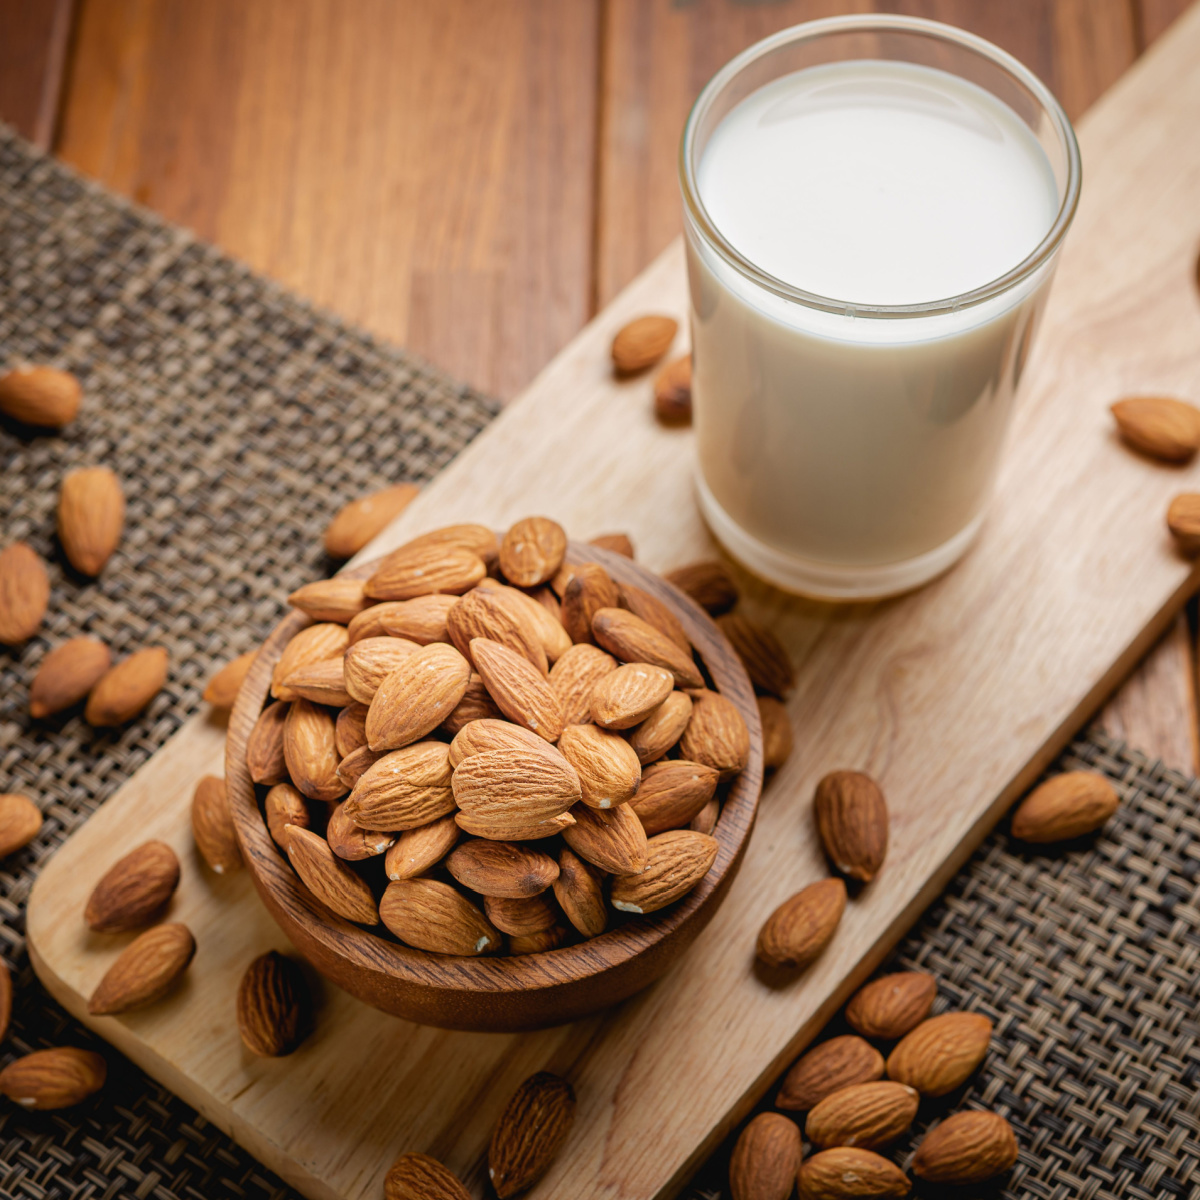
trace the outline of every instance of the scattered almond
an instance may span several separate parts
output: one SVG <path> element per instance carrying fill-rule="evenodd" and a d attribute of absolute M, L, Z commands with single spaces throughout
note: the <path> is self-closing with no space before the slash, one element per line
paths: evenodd
<path fill-rule="evenodd" d="M 628 803 L 603 811 L 580 804 L 571 813 L 575 823 L 563 830 L 563 839 L 574 853 L 600 870 L 619 876 L 636 875 L 645 869 L 648 851 L 648 840 L 640 822 Z"/>
<path fill-rule="evenodd" d="M 713 797 L 718 783 L 718 773 L 711 767 L 684 759 L 656 762 L 644 772 L 638 793 L 629 803 L 649 836 L 688 826 Z"/>
<path fill-rule="evenodd" d="M 753 1118 L 738 1137 L 730 1160 L 729 1179 L 732 1200 L 787 1200 L 791 1197 L 802 1158 L 802 1145 L 800 1131 L 794 1121 L 777 1113 L 763 1112 Z"/>
<path fill-rule="evenodd" d="M 277 1057 L 289 1054 L 299 1045 L 305 1035 L 311 1001 L 303 973 L 294 961 L 272 950 L 254 959 L 243 974 L 236 997 L 236 1018 L 243 1043 L 254 1054 L 265 1057 Z"/>
<path fill-rule="evenodd" d="M 124 522 L 125 502 L 120 483 L 114 473 L 107 467 L 90 467 L 71 471 L 64 478 L 61 486 L 58 507 L 58 535 L 64 551 L 72 566 L 83 574 L 94 576 L 99 574 L 119 543 Z"/>
<path fill-rule="evenodd" d="M 641 768 L 637 755 L 628 742 L 620 735 L 592 724 L 582 724 L 566 727 L 559 738 L 558 749 L 575 768 L 580 780 L 583 803 L 597 809 L 608 809 L 631 800 L 637 793 L 641 779 Z"/>
<path fill-rule="evenodd" d="M 62 711 L 83 700 L 111 665 L 110 652 L 103 642 L 87 637 L 79 637 L 62 644 L 49 652 L 43 660 L 30 687 L 30 714 L 37 720 Z"/>
<path fill-rule="evenodd" d="M 845 1014 L 848 1025 L 865 1036 L 891 1041 L 903 1037 L 928 1016 L 937 993 L 937 984 L 933 976 L 922 972 L 905 972 L 886 975 L 867 984 L 856 993 L 847 1004 Z"/>
<path fill-rule="evenodd" d="M 912 1164 L 913 1173 L 919 1178 L 935 1184 L 971 1185 L 980 1183 L 1012 1168 L 1018 1158 L 1018 1146 L 1011 1126 L 1005 1118 L 995 1113 L 969 1110 L 952 1114 L 927 1133 L 918 1148 Z"/>
<path fill-rule="evenodd" d="M 336 914 L 350 921 L 371 926 L 378 924 L 380 918 L 371 890 L 364 880 L 335 855 L 326 840 L 310 830 L 287 824 L 283 835 L 289 860 L 304 884 L 313 895 Z"/>
<path fill-rule="evenodd" d="M 152 840 L 140 845 L 117 861 L 98 881 L 86 904 L 84 915 L 88 927 L 94 931 L 108 933 L 137 929 L 149 924 L 161 914 L 177 887 L 180 876 L 180 864 L 175 852 L 162 841 Z"/>
<path fill-rule="evenodd" d="M 689 722 L 679 742 L 679 752 L 685 758 L 706 764 L 717 770 L 722 779 L 729 779 L 747 766 L 751 746 L 749 729 L 736 706 L 725 697 L 715 692 L 706 690 L 693 695 L 693 707 Z"/>
<path fill-rule="evenodd" d="M 654 388 L 655 411 L 659 420 L 667 424 L 687 424 L 692 420 L 692 357 L 688 353 L 667 364 L 656 376 Z"/>
<path fill-rule="evenodd" d="M 594 722 L 604 728 L 623 730 L 639 724 L 664 702 L 674 689 L 674 676 L 666 669 L 649 664 L 627 663 L 602 676 L 594 686 L 591 696 L 591 715 Z"/>
<path fill-rule="evenodd" d="M 412 878 L 423 874 L 445 858 L 459 839 L 460 831 L 452 815 L 447 815 L 426 825 L 410 830 L 401 832 L 385 857 L 385 874 L 392 880 Z"/>
<path fill-rule="evenodd" d="M 504 575 L 511 584 L 518 587 L 533 587 L 547 582 L 554 577 L 563 561 L 567 546 L 567 537 L 561 526 L 546 517 L 529 517 L 517 522 L 507 532 L 501 542 L 499 550 L 499 564 Z"/>
<path fill-rule="evenodd" d="M 501 935 L 478 908 L 453 888 L 439 881 L 425 878 L 398 879 L 389 883 L 380 904 L 380 917 L 388 929 L 400 940 L 418 949 L 436 953 L 466 956 L 476 956 L 498 950 L 502 943 Z"/>
<path fill-rule="evenodd" d="M 831 940 L 845 908 L 846 898 L 845 884 L 838 878 L 828 878 L 809 885 L 780 905 L 770 916 L 758 935 L 757 956 L 767 967 L 776 968 L 804 969 L 818 957 Z"/>
<path fill-rule="evenodd" d="M 908 1084 L 923 1095 L 934 1097 L 945 1095 L 966 1081 L 987 1055 L 993 1026 L 990 1020 L 980 1014 L 971 1012 L 952 1012 L 929 1018 L 919 1024 L 898 1043 L 887 1060 L 887 1074 L 891 1079 Z"/>
<path fill-rule="evenodd" d="M 275 843 L 286 853 L 287 843 L 284 833 L 285 827 L 290 824 L 304 829 L 310 828 L 311 818 L 305 797 L 290 782 L 282 782 L 271 787 L 264 800 L 264 811 L 269 833 Z"/>
<path fill-rule="evenodd" d="M 553 884 L 554 895 L 571 924 L 583 937 L 596 937 L 607 927 L 607 913 L 602 886 L 603 874 L 568 847 L 563 847 L 558 858 L 559 873 Z"/>
<path fill-rule="evenodd" d="M 339 623 L 345 625 L 372 604 L 365 596 L 363 581 L 343 576 L 336 576 L 331 579 L 316 581 L 300 588 L 288 596 L 288 603 L 311 617 L 314 621 Z"/>
<path fill-rule="evenodd" d="M 14 647 L 34 635 L 40 627 L 46 612 L 50 593 L 50 586 L 45 567 L 40 557 L 26 542 L 17 541 L 0 552 L 0 643 Z"/>
<path fill-rule="evenodd" d="M 1200 494 L 1192 493 L 1184 493 L 1173 498 L 1168 508 L 1167 521 L 1168 529 L 1176 540 L 1182 552 L 1188 555 L 1200 554 Z"/>
<path fill-rule="evenodd" d="M 0 378 L 0 413 L 14 420 L 38 427 L 60 429 L 69 424 L 77 415 L 82 396 L 82 390 L 77 378 L 68 372 L 45 366 L 32 366 L 11 371 Z"/>
<path fill-rule="evenodd" d="M 732 609 L 739 600 L 739 590 L 727 568 L 718 560 L 704 560 L 687 565 L 665 573 L 664 579 L 682 591 L 713 616 L 718 616 Z"/>
<path fill-rule="evenodd" d="M 105 1082 L 107 1069 L 105 1059 L 95 1052 L 71 1047 L 63 1047 L 36 1051 L 14 1060 L 0 1072 L 0 1093 L 21 1107 L 37 1110 L 54 1110 L 77 1105 L 99 1090 Z"/>
<path fill-rule="evenodd" d="M 114 1015 L 145 1007 L 159 1000 L 175 987 L 185 972 L 195 953 L 195 941 L 187 927 L 179 922 L 155 925 L 141 934 L 125 948 L 103 977 L 88 1001 L 88 1012 L 93 1015 Z"/>
<path fill-rule="evenodd" d="M 219 709 L 229 709 L 233 707 L 243 682 L 257 656 L 257 650 L 249 650 L 238 656 L 225 665 L 209 680 L 202 697 L 206 702 Z"/>
<path fill-rule="evenodd" d="M 0 795 L 0 859 L 7 857 L 31 842 L 40 831 L 43 823 L 42 813 L 34 802 L 22 794 L 7 793 Z"/>
<path fill-rule="evenodd" d="M 798 1183 L 800 1200 L 862 1200 L 866 1198 L 885 1200 L 907 1196 L 910 1190 L 909 1178 L 896 1164 L 871 1151 L 854 1147 L 839 1147 L 823 1151 L 807 1159 L 800 1168 Z"/>
<path fill-rule="evenodd" d="M 435 642 L 412 653 L 382 681 L 370 705 L 366 720 L 366 733 L 371 750 L 386 750 L 405 746 L 429 734 L 451 713 L 464 696 L 471 677 L 470 664 L 454 647 Z"/>
<path fill-rule="evenodd" d="M 560 1077 L 546 1072 L 539 1072 L 526 1079 L 508 1101 L 493 1132 L 488 1151 L 488 1175 L 499 1200 L 505 1200 L 533 1186 L 546 1172 L 558 1154 L 570 1133 L 575 1113 L 575 1096 L 570 1084 Z"/>
<path fill-rule="evenodd" d="M 350 502 L 343 506 L 328 524 L 323 539 L 326 552 L 333 558 L 346 559 L 355 555 L 407 508 L 419 493 L 418 485 L 408 483 L 400 483 L 380 490 Z"/>
<path fill-rule="evenodd" d="M 1152 457 L 1171 462 L 1186 462 L 1200 449 L 1200 410 L 1186 402 L 1170 397 L 1144 396 L 1124 399 L 1112 405 L 1111 409 L 1121 435 L 1132 447 Z"/>
<path fill-rule="evenodd" d="M 85 719 L 93 726 L 104 727 L 120 725 L 130 720 L 144 709 L 161 690 L 166 681 L 169 661 L 167 650 L 161 647 L 153 647 L 136 652 L 110 668 L 96 683 L 89 694 L 85 708 Z"/>
<path fill-rule="evenodd" d="M 920 1099 L 917 1091 L 907 1085 L 890 1081 L 877 1081 L 857 1084 L 842 1088 L 823 1099 L 809 1111 L 805 1127 L 806 1135 L 817 1147 L 857 1146 L 869 1149 L 878 1149 L 893 1142 L 910 1127 L 917 1114 Z"/>
<path fill-rule="evenodd" d="M 398 1157 L 389 1170 L 384 1183 L 384 1200 L 471 1200 L 471 1196 L 453 1174 L 437 1160 L 425 1154 L 414 1152 L 407 1152 Z"/>
<path fill-rule="evenodd" d="M 1012 819 L 1012 833 L 1015 838 L 1035 844 L 1053 843 L 1089 834 L 1103 826 L 1119 807 L 1119 797 L 1113 787 L 1101 774 L 1085 771 L 1072 771 L 1055 776 L 1039 786 L 1020 803 Z"/>
<path fill-rule="evenodd" d="M 885 1071 L 883 1055 L 860 1036 L 844 1035 L 829 1039 L 810 1050 L 795 1063 L 784 1078 L 775 1102 L 778 1108 L 800 1111 L 812 1109 L 827 1097 L 844 1088 L 880 1079 Z"/>
<path fill-rule="evenodd" d="M 647 839 L 645 868 L 639 874 L 620 876 L 613 881 L 610 901 L 618 910 L 642 914 L 658 911 L 692 891 L 708 872 L 716 859 L 720 844 L 713 837 L 688 830 L 672 830 Z"/>
<path fill-rule="evenodd" d="M 786 651 L 782 644 L 770 629 L 737 613 L 729 612 L 718 617 L 716 623 L 742 661 L 755 687 L 778 698 L 785 698 L 794 685 L 794 672 Z"/>
<path fill-rule="evenodd" d="M 284 729 L 290 705 L 286 703 L 274 703 L 265 708 L 257 720 L 247 742 L 246 761 L 247 769 L 252 781 L 257 784 L 272 785 L 284 782 L 288 777 L 288 770 L 284 752 Z"/>
<path fill-rule="evenodd" d="M 879 871 L 886 855 L 888 840 L 888 812 L 882 791 L 870 777 L 860 772 L 843 770 L 827 774 L 817 784 L 814 799 L 814 813 L 818 832 L 827 856 L 834 868 L 844 875 L 862 882 L 870 882 Z"/>
<path fill-rule="evenodd" d="M 612 343 L 611 352 L 614 367 L 619 376 L 639 372 L 655 364 L 667 353 L 678 331 L 678 322 L 669 316 L 659 315 L 647 315 L 628 322 L 615 335 Z"/>

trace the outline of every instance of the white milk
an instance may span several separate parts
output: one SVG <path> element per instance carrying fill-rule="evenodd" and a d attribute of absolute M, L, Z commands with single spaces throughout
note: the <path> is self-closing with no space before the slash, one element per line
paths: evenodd
<path fill-rule="evenodd" d="M 914 64 L 868 60 L 826 64 L 782 77 L 751 94 L 724 117 L 703 151 L 697 175 L 699 194 L 713 224 L 738 253 L 776 280 L 841 304 L 834 313 L 778 295 L 734 269 L 689 225 L 688 242 L 693 314 L 694 390 L 701 504 L 716 533 L 747 566 L 783 586 L 819 595 L 872 595 L 914 586 L 955 561 L 977 529 L 996 470 L 1017 383 L 1049 278 L 1050 266 L 981 305 L 920 317 L 875 317 L 854 306 L 916 304 L 950 299 L 1000 278 L 1032 253 L 1054 224 L 1059 198 L 1050 162 L 1027 126 L 996 97 L 953 75 Z"/>

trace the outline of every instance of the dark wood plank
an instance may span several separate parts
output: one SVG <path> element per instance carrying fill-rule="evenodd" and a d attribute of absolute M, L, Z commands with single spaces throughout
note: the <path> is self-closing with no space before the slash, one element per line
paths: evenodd
<path fill-rule="evenodd" d="M 58 117 L 64 66 L 70 37 L 74 0 L 0 0 L 0 119 L 11 125 L 23 136 L 42 149 L 50 149 Z"/>

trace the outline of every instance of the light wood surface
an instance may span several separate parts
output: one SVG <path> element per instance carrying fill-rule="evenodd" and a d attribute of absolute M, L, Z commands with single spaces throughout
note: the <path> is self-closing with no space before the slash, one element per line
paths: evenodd
<path fill-rule="evenodd" d="M 1200 9 L 1196 9 L 1106 96 L 1080 127 L 1086 186 L 1031 365 L 996 503 L 977 548 L 945 579 L 899 602 L 851 609 L 800 603 L 747 583 L 747 608 L 768 618 L 797 658 L 799 683 L 789 705 L 798 732 L 795 755 L 767 790 L 745 863 L 721 912 L 672 974 L 607 1017 L 539 1035 L 454 1035 L 400 1024 L 331 993 L 314 1039 L 292 1060 L 247 1063 L 230 1028 L 236 976 L 254 952 L 279 942 L 240 877 L 216 882 L 190 863 L 175 911 L 195 929 L 200 947 L 186 993 L 140 1016 L 88 1022 L 311 1196 L 374 1197 L 392 1155 L 419 1148 L 441 1157 L 482 1195 L 486 1136 L 504 1100 L 521 1076 L 543 1066 L 568 1073 L 579 1095 L 579 1115 L 567 1150 L 534 1195 L 613 1200 L 669 1194 L 934 897 L 986 831 L 1165 630 L 1197 581 L 1196 569 L 1175 555 L 1162 521 L 1169 497 L 1200 482 L 1200 466 L 1165 468 L 1133 455 L 1114 438 L 1106 403 L 1132 388 L 1200 395 L 1200 309 L 1191 279 L 1200 215 L 1192 200 L 1200 189 Z M 690 433 L 656 427 L 650 416 L 649 379 L 615 384 L 606 365 L 609 337 L 631 315 L 655 309 L 684 315 L 683 253 L 674 245 L 625 291 L 369 550 L 374 554 L 427 527 L 465 516 L 499 525 L 535 510 L 556 516 L 579 538 L 624 527 L 649 567 L 668 568 L 706 552 L 709 543 L 690 496 Z M 89 888 L 134 829 L 187 848 L 186 807 L 195 775 L 220 763 L 220 732 L 196 719 L 59 851 L 36 885 L 27 915 L 32 956 L 46 985 L 74 1014 L 118 950 L 85 940 L 78 917 Z M 850 905 L 833 946 L 797 985 L 769 988 L 752 971 L 753 934 L 779 900 L 824 872 L 807 812 L 814 781 L 828 769 L 852 765 L 880 778 L 893 814 L 891 853 L 880 878 Z"/>

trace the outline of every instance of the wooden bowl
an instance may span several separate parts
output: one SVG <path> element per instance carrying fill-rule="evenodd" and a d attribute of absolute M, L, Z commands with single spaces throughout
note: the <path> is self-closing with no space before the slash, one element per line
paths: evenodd
<path fill-rule="evenodd" d="M 663 911 L 625 921 L 598 937 L 552 951 L 512 957 L 456 957 L 428 953 L 393 942 L 333 914 L 305 888 L 268 833 L 245 763 L 246 742 L 267 696 L 273 669 L 289 639 L 311 620 L 297 611 L 286 617 L 270 635 L 247 676 L 231 716 L 227 737 L 226 780 L 232 813 L 245 861 L 264 904 L 302 955 L 328 979 L 370 1005 L 407 1020 L 452 1029 L 480 1031 L 529 1030 L 567 1022 L 616 1004 L 660 978 L 714 916 L 736 874 L 753 825 L 762 783 L 762 733 L 752 686 L 738 657 L 708 615 L 681 592 L 624 557 L 589 546 L 571 544 L 567 557 L 570 562 L 600 561 L 614 579 L 640 587 L 670 605 L 694 643 L 717 689 L 737 706 L 752 733 L 749 764 L 731 786 L 714 833 L 720 847 L 712 870 L 688 896 Z M 369 563 L 346 574 L 363 579 L 374 571 Z"/>

